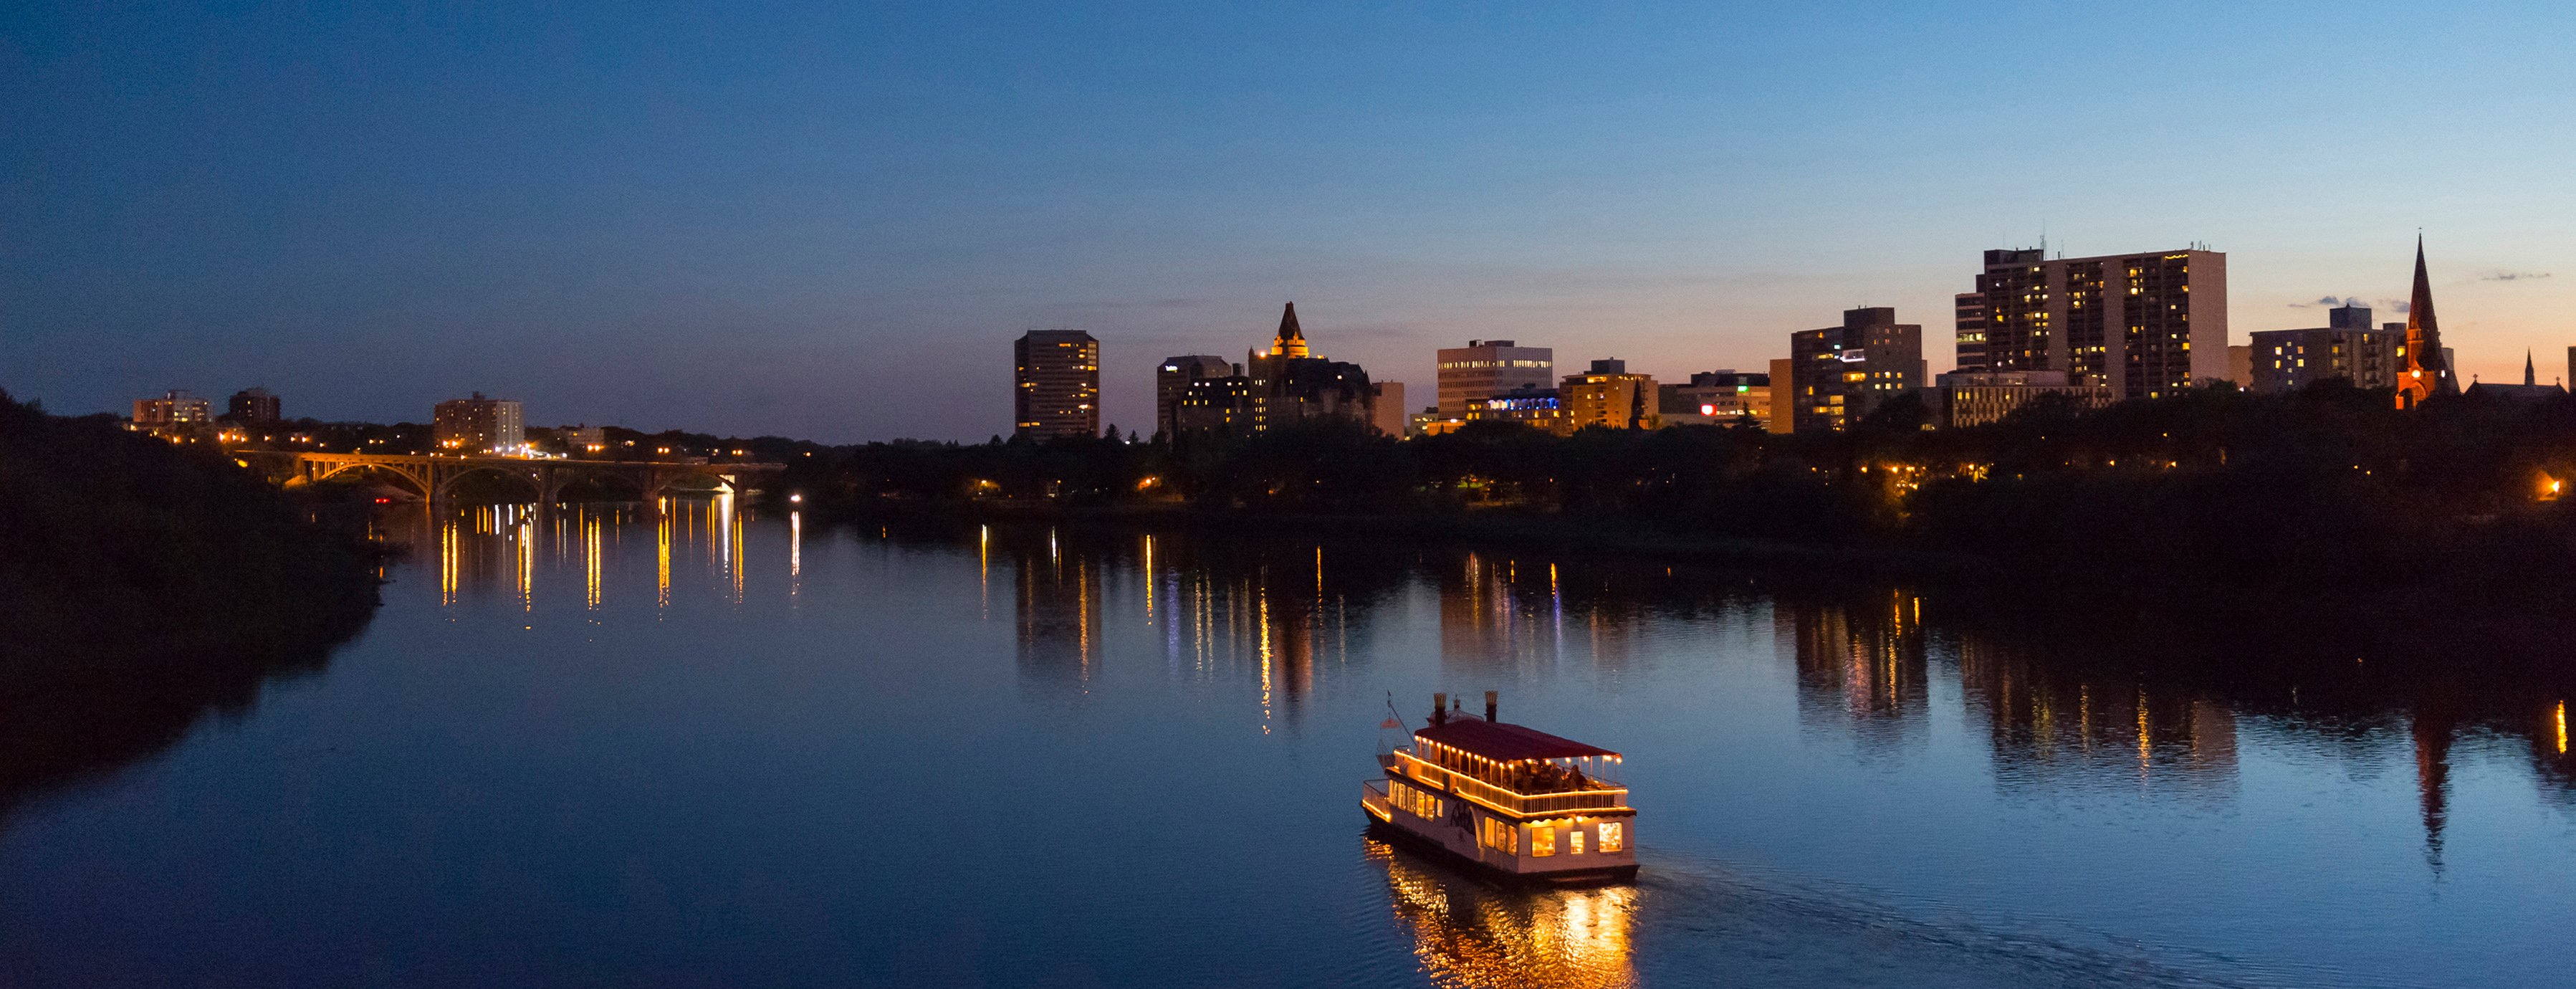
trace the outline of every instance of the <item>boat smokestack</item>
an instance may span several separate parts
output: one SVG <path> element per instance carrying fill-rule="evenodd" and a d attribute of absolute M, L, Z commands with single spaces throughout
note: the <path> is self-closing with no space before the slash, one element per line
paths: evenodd
<path fill-rule="evenodd" d="M 1445 692 L 1435 692 L 1434 711 L 1431 718 L 1431 724 L 1438 725 L 1445 723 L 1448 707 L 1448 700 Z"/>
<path fill-rule="evenodd" d="M 1490 723 L 1497 721 L 1497 707 L 1498 691 L 1488 690 L 1485 694 L 1485 719 Z"/>

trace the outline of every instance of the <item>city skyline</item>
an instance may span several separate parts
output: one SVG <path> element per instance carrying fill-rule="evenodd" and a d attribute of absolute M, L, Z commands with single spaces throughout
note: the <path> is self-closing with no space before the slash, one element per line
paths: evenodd
<path fill-rule="evenodd" d="M 1850 308 L 1888 306 L 1938 339 L 1980 251 L 2037 245 L 2077 258 L 2202 241 L 2230 255 L 2231 334 L 2312 326 L 2346 298 L 2402 320 L 2413 235 L 2422 227 L 2460 382 L 2519 380 L 2522 355 L 2576 343 L 2575 195 L 2560 181 L 2570 137 L 2530 122 L 2576 95 L 2550 49 L 2576 15 L 2539 4 L 2429 22 L 2410 7 L 2359 4 L 2327 13 L 2179 6 L 2144 24 L 2117 12 L 2058 11 L 2031 27 L 1935 7 L 1822 17 L 1803 11 L 1160 12 L 787 10 L 760 24 L 660 13 L 507 12 L 478 19 L 359 14 L 105 12 L 31 5 L 0 16 L 11 54 L 0 87 L 16 125 L 0 133 L 15 178 L 0 195 L 0 388 L 66 413 L 109 412 L 175 387 L 218 396 L 257 383 L 293 397 L 298 417 L 392 421 L 471 389 L 527 397 L 539 418 L 845 441 L 907 437 L 977 441 L 1010 430 L 996 345 L 1030 328 L 1080 327 L 1102 340 L 1103 424 L 1150 426 L 1155 362 L 1258 333 L 1282 298 L 1304 301 L 1309 329 L 1379 378 L 1429 386 L 1433 350 L 1496 337 L 1554 349 L 1566 368 L 1613 355 L 1662 380 L 1784 357 L 1786 336 Z M 1807 69 L 1825 57 L 1888 68 L 1840 76 Z M 2159 79 L 2134 96 L 2084 82 Z M 2340 46 L 2337 38 L 2392 36 L 2405 46 Z M 2290 71 L 2329 54 L 2345 72 Z M 2037 130 L 1977 123 L 2050 119 Z"/>

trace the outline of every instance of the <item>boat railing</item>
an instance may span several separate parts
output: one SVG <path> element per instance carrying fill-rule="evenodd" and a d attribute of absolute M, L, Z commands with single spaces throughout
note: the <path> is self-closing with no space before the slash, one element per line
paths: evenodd
<path fill-rule="evenodd" d="M 1625 807 L 1626 790 L 1622 787 L 1537 794 L 1523 794 L 1420 759 L 1407 753 L 1399 752 L 1409 776 L 1435 787 L 1446 785 L 1450 791 L 1489 806 L 1519 814 L 1537 814 L 1593 809 L 1619 809 Z"/>

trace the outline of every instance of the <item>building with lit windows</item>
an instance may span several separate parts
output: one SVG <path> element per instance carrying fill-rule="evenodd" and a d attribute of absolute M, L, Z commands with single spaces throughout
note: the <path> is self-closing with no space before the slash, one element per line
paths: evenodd
<path fill-rule="evenodd" d="M 1516 422 L 1560 435 L 1570 434 L 1574 428 L 1568 411 L 1557 389 L 1524 388 L 1488 397 L 1470 405 L 1465 412 L 1461 422 L 1496 421 Z"/>
<path fill-rule="evenodd" d="M 147 429 L 159 427 L 203 425 L 212 422 L 211 406 L 207 400 L 184 390 L 172 390 L 159 397 L 139 399 L 134 402 L 132 420 L 135 426 Z"/>
<path fill-rule="evenodd" d="M 1566 411 L 1569 432 L 1592 426 L 1626 429 L 1654 429 L 1660 426 L 1660 398 L 1656 382 L 1651 376 L 1629 373 L 1621 359 L 1594 360 L 1587 372 L 1563 378 L 1557 390 Z"/>
<path fill-rule="evenodd" d="M 2102 408 L 2115 401 L 2108 385 L 2070 384 L 2066 373 L 2054 371 L 1956 371 L 1936 376 L 1938 422 L 1947 427 L 1962 428 L 2000 421 L 2014 411 L 2050 395 L 2061 396 L 2085 408 Z"/>
<path fill-rule="evenodd" d="M 1668 424 L 1678 421 L 1721 425 L 1743 423 L 1767 429 L 1771 414 L 1771 377 L 1765 373 L 1751 373 L 1723 369 L 1692 374 L 1688 383 L 1659 386 L 1659 408 Z"/>
<path fill-rule="evenodd" d="M 2342 378 L 2361 388 L 2396 388 L 2402 363 L 2399 355 L 2405 340 L 2403 323 L 2373 328 L 2371 308 L 2348 304 L 2329 311 L 2329 326 L 2321 328 L 2258 331 L 2248 334 L 2249 372 L 2248 389 L 2258 393 L 2293 392 L 2317 381 Z"/>
<path fill-rule="evenodd" d="M 2107 385 L 2120 399 L 2164 397 L 2227 376 L 2226 254 L 2192 248 L 2139 254 L 2048 259 L 2042 249 L 1986 250 L 1983 271 L 1976 278 L 1976 291 L 1957 297 L 1961 370 L 2061 371 L 2074 383 Z"/>
<path fill-rule="evenodd" d="M 1014 342 L 1015 374 L 1014 408 L 1016 436 L 1037 439 L 1098 436 L 1101 428 L 1099 404 L 1099 344 L 1088 332 L 1071 329 L 1031 330 Z"/>
<path fill-rule="evenodd" d="M 1980 292 L 1960 293 L 1955 297 L 1954 315 L 1956 366 L 1958 370 L 1975 370 L 1984 368 L 1986 360 L 1985 334 L 1986 330 L 1986 313 L 1985 298 Z"/>
<path fill-rule="evenodd" d="M 1167 436 L 1179 433 L 1178 415 L 1184 399 L 1190 394 L 1190 385 L 1195 382 L 1240 375 L 1240 369 L 1219 355 L 1185 355 L 1166 358 L 1156 368 L 1156 431 Z"/>
<path fill-rule="evenodd" d="M 280 398 L 263 388 L 254 387 L 234 393 L 229 399 L 225 419 L 236 424 L 256 426 L 276 424 L 282 420 L 282 404 Z"/>
<path fill-rule="evenodd" d="M 470 397 L 437 403 L 433 411 L 433 439 L 438 449 L 445 452 L 480 454 L 487 453 L 520 454 L 528 451 L 522 406 L 518 401 L 487 397 L 475 391 Z"/>
<path fill-rule="evenodd" d="M 1556 382 L 1551 348 L 1519 346 L 1513 340 L 1471 340 L 1466 347 L 1437 350 L 1437 410 L 1446 416 L 1460 419 L 1471 404 L 1486 398 L 1517 390 L 1552 388 Z"/>
<path fill-rule="evenodd" d="M 1358 422 L 1377 430 L 1403 426 L 1400 410 L 1391 422 L 1380 415 L 1377 403 L 1386 390 L 1371 382 L 1364 368 L 1313 354 L 1292 304 L 1288 303 L 1270 345 L 1251 349 L 1238 374 L 1187 381 L 1175 409 L 1175 434 L 1210 431 L 1234 434 L 1258 433 L 1308 420 L 1333 418 Z M 1393 398 L 1401 403 L 1401 384 L 1394 384 Z"/>
<path fill-rule="evenodd" d="M 1837 432 L 1862 419 L 1888 401 L 1924 387 L 1927 368 L 1921 354 L 1921 326 L 1896 323 L 1892 307 L 1871 307 L 1844 311 L 1843 325 L 1792 333 L 1788 403 L 1793 432 Z M 1781 397 L 1774 394 L 1774 418 L 1779 418 Z"/>

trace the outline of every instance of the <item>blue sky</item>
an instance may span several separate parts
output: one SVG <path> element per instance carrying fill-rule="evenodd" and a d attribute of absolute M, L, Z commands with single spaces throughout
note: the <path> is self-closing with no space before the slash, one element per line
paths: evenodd
<path fill-rule="evenodd" d="M 525 400 L 531 421 L 855 438 L 981 438 L 1008 428 L 1008 341 L 1027 327 L 1080 326 L 1103 338 L 1109 420 L 1150 428 L 1150 367 L 1169 353 L 1241 354 L 1293 298 L 1317 348 L 1430 395 L 1431 349 L 1480 336 L 1556 347 L 1561 365 L 1612 355 L 1666 377 L 1782 356 L 1789 331 L 1831 324 L 1850 305 L 1890 305 L 1946 345 L 1950 294 L 1968 288 L 1982 249 L 2037 242 L 2083 255 L 2207 243 L 2230 254 L 2233 330 L 2321 325 L 2320 297 L 2404 298 L 2415 229 L 2427 231 L 2446 336 L 2467 374 L 2519 375 L 2524 347 L 2540 350 L 2543 380 L 2563 375 L 2576 333 L 2576 7 L 2565 5 L 1947 3 L 1727 6 L 830 4 L 395 6 L 48 4 L 0 11 L 0 386 L 64 412 L 107 411 L 169 386 L 218 396 L 257 383 L 285 395 L 290 414 L 391 421 L 473 388 Z"/>

